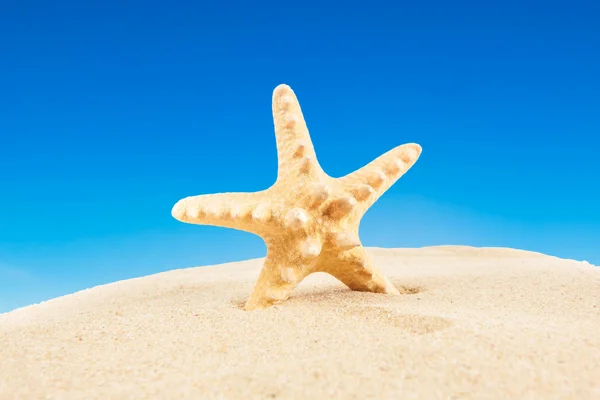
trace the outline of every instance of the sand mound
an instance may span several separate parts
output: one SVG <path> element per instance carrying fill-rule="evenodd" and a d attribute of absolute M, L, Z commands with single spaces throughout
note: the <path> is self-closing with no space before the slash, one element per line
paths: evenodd
<path fill-rule="evenodd" d="M 287 302 L 262 311 L 244 312 L 241 307 L 259 273 L 261 260 L 179 270 L 102 286 L 0 315 L 0 399 L 269 399 L 336 399 L 486 398 L 600 399 L 600 267 L 523 251 L 445 246 L 419 249 L 371 249 L 378 264 L 403 294 L 397 297 L 349 291 L 329 275 L 316 274 L 306 279 Z"/>

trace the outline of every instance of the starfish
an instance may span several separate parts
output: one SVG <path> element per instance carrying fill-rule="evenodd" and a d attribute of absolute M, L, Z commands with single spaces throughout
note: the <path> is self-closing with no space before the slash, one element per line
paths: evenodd
<path fill-rule="evenodd" d="M 397 295 L 398 291 L 374 264 L 372 259 L 361 243 L 358 233 L 361 218 L 380 196 L 388 190 L 417 160 L 421 153 L 421 146 L 414 143 L 405 144 L 388 151 L 365 166 L 345 176 L 337 178 L 329 177 L 320 166 L 297 97 L 289 86 L 283 84 L 276 87 L 273 93 L 272 104 L 278 159 L 278 174 L 275 183 L 267 189 L 258 192 L 209 194 L 188 197 L 178 201 L 172 209 L 172 216 L 181 222 L 224 227 L 250 232 L 260 236 L 268 247 L 265 261 L 253 291 L 244 306 L 245 310 L 262 309 L 287 300 L 298 284 L 308 275 L 317 272 L 325 272 L 336 278 L 352 290 Z"/>

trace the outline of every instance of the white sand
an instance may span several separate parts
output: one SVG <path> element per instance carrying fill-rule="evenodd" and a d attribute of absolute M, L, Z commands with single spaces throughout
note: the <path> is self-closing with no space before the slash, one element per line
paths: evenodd
<path fill-rule="evenodd" d="M 600 269 L 586 264 L 517 250 L 450 247 L 416 249 L 371 249 L 379 266 L 405 294 L 397 297 L 349 291 L 329 275 L 315 274 L 303 282 L 286 303 L 260 311 L 244 312 L 240 307 L 251 291 L 263 260 L 181 270 L 106 285 L 0 315 L 0 399 L 368 399 L 600 399 Z"/>

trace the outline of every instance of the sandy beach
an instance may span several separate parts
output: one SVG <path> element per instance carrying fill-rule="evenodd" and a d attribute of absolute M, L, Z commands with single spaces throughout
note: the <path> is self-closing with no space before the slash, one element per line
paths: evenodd
<path fill-rule="evenodd" d="M 0 315 L 0 399 L 7 399 L 486 399 L 600 399 L 600 269 L 585 263 L 520 250 L 443 246 L 417 249 L 369 249 L 377 264 L 401 292 L 400 297 L 350 291 L 331 276 L 315 273 L 302 282 L 287 302 L 263 310 L 247 312 L 241 308 L 259 274 L 263 259 L 180 270 L 104 285 Z"/>

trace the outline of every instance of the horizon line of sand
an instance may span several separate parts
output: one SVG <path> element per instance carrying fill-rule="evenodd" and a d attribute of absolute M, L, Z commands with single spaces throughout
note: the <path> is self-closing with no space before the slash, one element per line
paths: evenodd
<path fill-rule="evenodd" d="M 192 268 L 211 268 L 224 266 L 235 263 L 261 261 L 266 257 L 262 256 L 247 259 L 227 261 L 215 264 L 199 265 L 167 270 L 137 277 L 128 278 L 111 282 L 101 284 L 78 290 L 74 292 L 52 298 L 23 306 L 7 311 L 0 313 L 0 316 L 29 307 L 44 304 L 51 301 L 72 295 L 95 288 L 122 282 L 170 272 Z M 597 266 L 585 260 L 580 260 L 563 258 L 556 256 L 548 255 L 537 251 L 494 246 L 449 245 L 431 245 L 429 246 L 393 248 L 374 246 L 365 246 L 369 251 L 388 250 L 405 250 L 428 249 L 437 249 L 441 250 L 448 249 L 470 249 L 493 250 L 511 250 L 552 257 L 567 261 L 577 262 L 594 267 L 600 268 L 600 266 Z"/>

